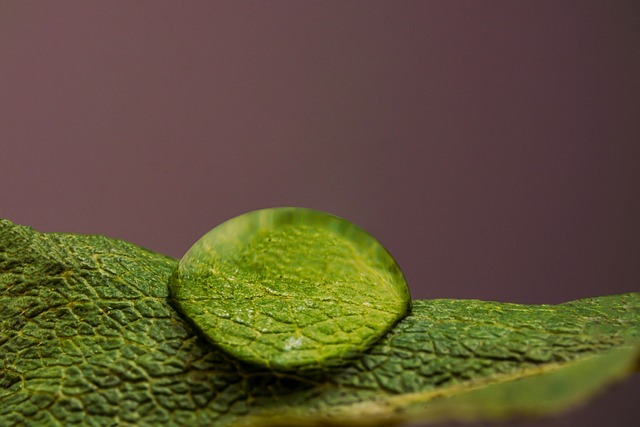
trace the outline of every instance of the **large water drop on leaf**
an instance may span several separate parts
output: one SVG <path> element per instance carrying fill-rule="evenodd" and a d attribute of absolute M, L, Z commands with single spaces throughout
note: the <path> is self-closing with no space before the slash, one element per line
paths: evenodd
<path fill-rule="evenodd" d="M 337 365 L 348 361 L 368 348 L 409 311 L 411 300 L 406 282 L 396 262 L 384 247 L 369 234 L 346 220 L 323 212 L 300 208 L 272 208 L 247 213 L 226 221 L 202 237 L 185 255 L 169 284 L 174 304 L 216 345 L 240 359 L 279 370 L 312 368 Z"/>

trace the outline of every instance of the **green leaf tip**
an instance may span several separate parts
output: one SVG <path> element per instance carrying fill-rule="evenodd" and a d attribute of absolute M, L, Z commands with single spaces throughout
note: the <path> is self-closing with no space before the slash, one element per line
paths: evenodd
<path fill-rule="evenodd" d="M 98 236 L 38 232 L 0 219 L 0 427 L 89 425 L 94 426 L 256 426 L 382 425 L 409 420 L 437 421 L 454 419 L 475 420 L 551 414 L 582 402 L 606 385 L 630 373 L 640 354 L 640 293 L 590 298 L 557 305 L 526 305 L 465 300 L 414 300 L 412 311 L 350 364 L 311 371 L 275 371 L 236 359 L 203 337 L 169 304 L 167 283 L 179 262 L 119 240 Z"/>
<path fill-rule="evenodd" d="M 396 262 L 385 248 L 369 234 L 346 220 L 323 212 L 302 208 L 271 208 L 246 213 L 231 219 L 213 229 L 199 240 L 184 256 L 170 282 L 171 297 L 175 306 L 215 344 L 235 357 L 245 361 L 277 370 L 310 369 L 344 364 L 360 355 L 382 336 L 409 311 L 411 300 L 406 282 Z"/>

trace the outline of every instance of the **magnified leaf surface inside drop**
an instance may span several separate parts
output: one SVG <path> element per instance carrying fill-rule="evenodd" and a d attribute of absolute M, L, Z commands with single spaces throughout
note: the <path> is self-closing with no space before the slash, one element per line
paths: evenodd
<path fill-rule="evenodd" d="M 27 426 L 244 426 L 352 426 L 354 422 L 370 426 L 408 420 L 478 420 L 548 414 L 567 409 L 635 369 L 640 355 L 640 293 L 584 299 L 557 305 L 526 305 L 465 300 L 414 300 L 413 310 L 359 358 L 346 365 L 309 372 L 277 372 L 236 360 L 200 336 L 168 302 L 167 280 L 178 264 L 177 260 L 107 237 L 38 232 L 0 219 L 0 427 Z"/>
<path fill-rule="evenodd" d="M 340 364 L 359 355 L 391 328 L 410 309 L 410 296 L 404 277 L 391 255 L 370 235 L 348 221 L 323 212 L 300 208 L 273 208 L 246 213 L 219 225 L 199 240 L 184 257 L 171 281 L 171 293 L 176 306 L 213 342 L 234 356 L 246 361 L 281 370 L 310 368 Z"/>

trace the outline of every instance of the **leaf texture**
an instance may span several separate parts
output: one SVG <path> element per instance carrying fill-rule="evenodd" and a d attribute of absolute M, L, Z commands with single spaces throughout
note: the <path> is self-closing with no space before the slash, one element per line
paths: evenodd
<path fill-rule="evenodd" d="M 640 333 L 640 293 L 586 299 L 563 304 L 533 306 L 465 300 L 413 301 L 413 312 L 358 359 L 345 366 L 303 373 L 281 373 L 240 362 L 210 344 L 169 304 L 167 283 L 178 261 L 121 241 L 104 237 L 54 233 L 44 234 L 0 219 L 0 425 L 168 425 L 337 425 L 354 422 L 375 425 L 411 419 L 427 420 L 501 418 L 515 414 L 541 414 L 553 412 L 587 397 L 599 387 L 628 373 L 638 361 Z M 555 389 L 562 389 L 545 400 L 545 387 Z"/>

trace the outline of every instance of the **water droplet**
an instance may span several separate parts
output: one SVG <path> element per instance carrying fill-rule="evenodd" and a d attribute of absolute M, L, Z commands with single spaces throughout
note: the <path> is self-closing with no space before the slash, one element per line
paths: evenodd
<path fill-rule="evenodd" d="M 213 229 L 194 244 L 181 261 L 170 283 L 173 302 L 186 316 L 190 317 L 210 340 L 229 353 L 245 361 L 281 370 L 310 368 L 339 365 L 360 354 L 377 340 L 408 312 L 411 300 L 405 280 L 396 262 L 378 241 L 357 226 L 341 218 L 323 212 L 301 208 L 272 208 L 247 213 L 231 219 Z M 206 315 L 190 316 L 203 311 Z"/>

